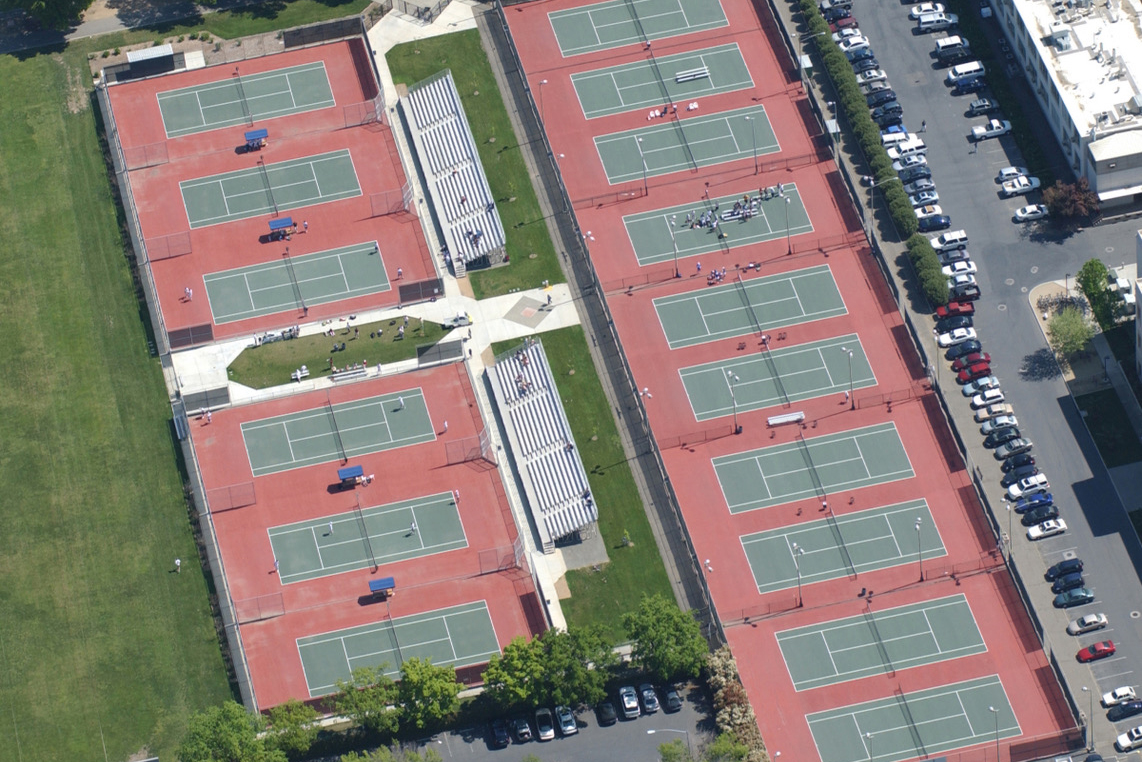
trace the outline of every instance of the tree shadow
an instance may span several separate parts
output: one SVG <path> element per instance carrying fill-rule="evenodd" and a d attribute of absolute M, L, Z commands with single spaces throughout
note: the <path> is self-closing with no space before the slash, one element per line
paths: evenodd
<path fill-rule="evenodd" d="M 1025 356 L 1020 371 L 1020 377 L 1027 381 L 1047 381 L 1056 379 L 1061 376 L 1061 370 L 1052 351 L 1048 348 L 1042 348 Z"/>

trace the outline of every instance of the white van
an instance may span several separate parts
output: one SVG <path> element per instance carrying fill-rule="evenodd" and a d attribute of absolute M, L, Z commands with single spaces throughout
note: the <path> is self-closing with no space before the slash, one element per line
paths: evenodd
<path fill-rule="evenodd" d="M 965 230 L 959 230 L 955 231 L 949 231 L 942 234 L 929 240 L 930 245 L 938 252 L 949 251 L 955 249 L 965 249 L 968 243 L 968 236 Z"/>
<path fill-rule="evenodd" d="M 914 138 L 912 134 L 905 132 L 886 132 L 881 134 L 882 145 L 886 148 L 888 148 Z"/>
<path fill-rule="evenodd" d="M 930 14 L 924 14 L 919 17 L 917 25 L 920 32 L 931 32 L 942 31 L 954 27 L 958 25 L 958 16 L 955 14 L 943 13 L 934 13 Z"/>
<path fill-rule="evenodd" d="M 893 161 L 912 155 L 922 154 L 926 154 L 927 148 L 923 140 L 916 137 L 910 137 L 910 139 L 905 141 L 900 142 L 887 150 L 888 157 Z"/>
<path fill-rule="evenodd" d="M 987 73 L 981 61 L 975 61 L 954 66 L 949 72 L 947 76 L 947 83 L 950 85 L 957 85 L 965 81 L 983 77 Z"/>
<path fill-rule="evenodd" d="M 948 62 L 963 59 L 971 56 L 971 52 L 969 44 L 958 35 L 954 35 L 936 41 L 936 51 L 938 60 L 942 62 Z"/>

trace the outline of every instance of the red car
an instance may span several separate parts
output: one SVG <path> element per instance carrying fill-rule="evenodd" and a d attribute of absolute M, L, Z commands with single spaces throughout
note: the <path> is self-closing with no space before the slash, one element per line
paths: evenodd
<path fill-rule="evenodd" d="M 1091 645 L 1078 651 L 1077 656 L 1078 661 L 1085 663 L 1112 656 L 1116 653 L 1116 647 L 1113 641 L 1108 640 Z"/>
<path fill-rule="evenodd" d="M 977 379 L 991 375 L 991 369 L 989 363 L 985 362 L 979 362 L 958 372 L 957 379 L 960 384 L 966 384 Z"/>
<path fill-rule="evenodd" d="M 990 353 L 982 352 L 975 352 L 960 358 L 953 362 L 952 367 L 952 371 L 958 372 L 978 363 L 990 363 Z"/>
<path fill-rule="evenodd" d="M 953 316 L 973 316 L 976 308 L 972 302 L 960 301 L 953 301 L 944 306 L 938 307 L 935 314 L 937 319 Z"/>
<path fill-rule="evenodd" d="M 830 24 L 830 31 L 834 33 L 847 28 L 860 28 L 855 18 L 850 16 L 839 19 Z"/>

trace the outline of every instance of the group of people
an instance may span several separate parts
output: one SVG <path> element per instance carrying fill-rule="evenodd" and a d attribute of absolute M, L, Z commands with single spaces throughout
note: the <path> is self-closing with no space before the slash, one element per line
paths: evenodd
<path fill-rule="evenodd" d="M 473 231 L 471 230 L 465 231 L 465 237 L 472 246 L 477 246 L 484 236 L 484 232 L 479 229 Z"/>
<path fill-rule="evenodd" d="M 677 114 L 677 106 L 672 104 L 668 104 L 659 109 L 653 109 L 648 114 L 647 120 L 651 121 L 656 118 L 662 118 L 667 116 L 670 114 Z"/>
<path fill-rule="evenodd" d="M 330 371 L 333 373 L 362 370 L 367 370 L 368 368 L 367 360 L 363 360 L 359 363 L 354 363 L 354 364 L 341 367 L 335 365 L 332 357 L 329 358 Z M 342 343 L 342 348 L 345 348 Z"/>
<path fill-rule="evenodd" d="M 723 281 L 727 275 L 727 268 L 722 267 L 720 270 L 715 268 L 707 277 L 708 284 L 712 285 Z"/>

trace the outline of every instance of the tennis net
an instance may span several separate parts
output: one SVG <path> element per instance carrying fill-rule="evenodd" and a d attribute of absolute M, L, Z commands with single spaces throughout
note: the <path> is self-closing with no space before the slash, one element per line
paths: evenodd
<path fill-rule="evenodd" d="M 864 617 L 868 626 L 874 637 L 875 643 L 881 659 L 885 666 L 886 673 L 890 676 L 895 675 L 895 670 L 881 635 L 877 624 L 876 617 L 871 611 L 865 611 Z"/>
<path fill-rule="evenodd" d="M 327 403 L 326 405 L 331 428 L 333 434 L 342 457 L 342 464 L 347 463 L 348 459 L 343 443 L 337 422 L 333 406 L 329 400 L 327 394 Z"/>
<path fill-rule="evenodd" d="M 908 726 L 913 742 L 921 757 L 925 759 L 928 755 L 925 747 L 923 743 L 903 690 L 898 688 L 896 691 L 901 709 Z"/>
<path fill-rule="evenodd" d="M 247 125 L 252 126 L 253 119 L 244 90 L 242 79 L 239 69 L 235 67 L 235 79 L 243 113 Z"/>
<path fill-rule="evenodd" d="M 648 43 L 649 41 L 642 24 L 635 5 L 635 0 L 626 0 L 629 11 L 639 34 L 644 43 Z"/>
<path fill-rule="evenodd" d="M 308 313 L 308 308 L 305 303 L 295 271 L 290 253 L 289 247 L 287 246 L 283 255 L 284 262 L 293 288 L 296 302 L 306 316 Z"/>
<path fill-rule="evenodd" d="M 672 105 L 673 101 L 669 91 L 666 85 L 661 71 L 653 51 L 649 51 L 649 58 L 657 80 L 660 86 L 660 90 L 666 106 Z"/>
<path fill-rule="evenodd" d="M 267 170 L 263 159 L 259 158 L 258 163 L 265 187 L 267 197 L 271 204 L 275 215 L 279 212 L 269 179 Z"/>
<path fill-rule="evenodd" d="M 379 567 L 375 557 L 373 548 L 371 544 L 371 540 L 360 503 L 360 500 L 358 496 L 355 514 L 361 534 L 364 547 L 372 564 L 373 571 L 377 571 Z"/>
<path fill-rule="evenodd" d="M 765 336 L 752 303 L 745 288 L 744 282 L 739 273 L 735 280 L 740 299 L 748 314 L 754 329 L 759 336 Z M 777 390 L 784 401 L 784 405 L 788 407 L 791 403 L 777 367 L 767 344 L 763 354 Z M 822 499 L 824 494 L 814 469 L 812 475 L 816 489 L 820 490 Z"/>

